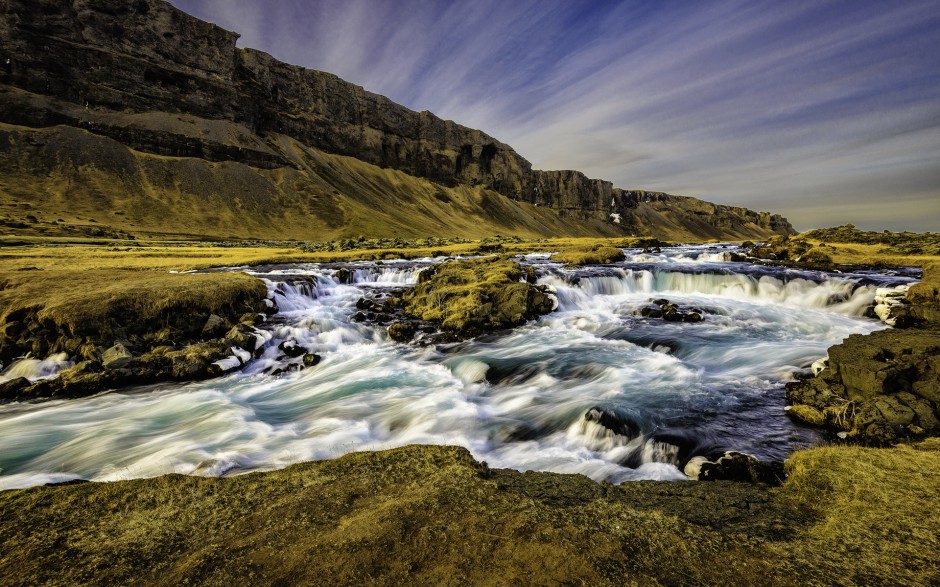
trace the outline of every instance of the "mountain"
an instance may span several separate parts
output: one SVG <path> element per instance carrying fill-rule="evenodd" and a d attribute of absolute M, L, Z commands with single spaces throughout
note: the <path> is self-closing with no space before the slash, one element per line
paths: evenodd
<path fill-rule="evenodd" d="M 4 67 L 0 89 L 0 223 L 41 234 L 67 230 L 237 238 L 333 239 L 359 236 L 486 236 L 496 233 L 529 236 L 647 235 L 678 240 L 763 238 L 795 232 L 784 217 L 667 194 L 614 188 L 611 182 L 588 178 L 578 171 L 540 171 L 505 144 L 480 131 L 404 107 L 330 74 L 285 64 L 258 50 L 236 48 L 237 34 L 187 15 L 162 0 L 0 0 L 0 62 Z"/>

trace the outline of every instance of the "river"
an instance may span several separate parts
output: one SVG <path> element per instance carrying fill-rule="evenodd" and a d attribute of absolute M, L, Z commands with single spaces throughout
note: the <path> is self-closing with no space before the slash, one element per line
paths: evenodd
<path fill-rule="evenodd" d="M 280 312 L 261 327 L 266 349 L 241 370 L 214 380 L 188 384 L 169 383 L 124 389 L 87 398 L 0 406 L 0 490 L 79 478 L 102 481 L 169 474 L 225 475 L 278 468 L 297 462 L 418 443 L 462 445 L 493 467 L 583 474 L 615 483 L 639 479 L 686 479 L 680 469 L 689 456 L 733 449 L 776 461 L 819 439 L 815 431 L 793 423 L 784 413 L 784 383 L 850 334 L 872 332 L 886 325 L 864 316 L 878 286 L 909 282 L 912 278 L 890 272 L 835 274 L 727 262 L 732 245 L 670 247 L 657 254 L 627 249 L 627 261 L 613 265 L 572 269 L 549 261 L 547 253 L 520 257 L 556 295 L 558 310 L 524 326 L 459 343 L 408 346 L 390 341 L 383 326 L 352 320 L 360 297 L 379 297 L 414 283 L 422 269 L 443 259 L 348 263 L 353 282 L 339 284 L 336 265 L 307 264 L 241 268 L 266 280 Z M 277 344 L 290 339 L 323 357 L 320 365 L 297 372 L 273 373 L 286 365 Z M 671 322 L 638 314 L 656 298 L 702 314 L 701 322 Z"/>

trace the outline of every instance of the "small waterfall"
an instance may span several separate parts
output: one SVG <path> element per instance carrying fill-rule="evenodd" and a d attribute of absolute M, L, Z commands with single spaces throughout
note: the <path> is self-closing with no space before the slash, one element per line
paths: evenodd
<path fill-rule="evenodd" d="M 352 278 L 352 283 L 359 285 L 402 286 L 416 285 L 419 274 L 428 268 L 424 266 L 412 267 L 378 266 L 359 268 L 354 270 Z"/>
<path fill-rule="evenodd" d="M 38 380 L 55 376 L 61 371 L 73 366 L 74 362 L 70 360 L 67 353 L 62 352 L 50 355 L 44 360 L 26 358 L 15 361 L 0 374 L 0 382 L 8 381 L 17 378 L 24 377 L 34 382 Z"/>
<path fill-rule="evenodd" d="M 596 296 L 661 295 L 697 295 L 736 299 L 756 303 L 773 303 L 791 307 L 822 308 L 845 315 L 861 316 L 874 299 L 876 287 L 869 285 L 859 285 L 857 281 L 841 278 L 833 278 L 819 282 L 801 277 L 786 280 L 768 275 L 757 276 L 741 273 L 707 272 L 696 273 L 653 269 L 617 269 L 614 275 L 595 275 L 580 277 L 573 281 L 563 276 L 554 275 L 543 278 L 540 282 L 550 286 L 554 289 L 562 309 L 574 309 L 594 304 Z"/>

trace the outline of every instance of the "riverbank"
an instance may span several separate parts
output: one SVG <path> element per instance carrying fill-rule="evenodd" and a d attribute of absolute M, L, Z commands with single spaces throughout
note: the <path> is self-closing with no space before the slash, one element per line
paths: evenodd
<path fill-rule="evenodd" d="M 353 453 L 337 459 L 299 464 L 283 470 L 225 478 L 205 478 L 177 476 L 0 492 L 0 581 L 4 584 L 180 584 L 229 585 L 238 583 L 335 585 L 468 584 L 719 585 L 920 585 L 940 581 L 933 554 L 940 548 L 940 513 L 928 505 L 940 498 L 940 443 L 933 441 L 895 449 L 823 448 L 798 453 L 789 461 L 790 478 L 782 488 L 726 482 L 641 482 L 602 486 L 582 476 L 489 469 L 458 447 L 413 446 L 382 452 Z"/>

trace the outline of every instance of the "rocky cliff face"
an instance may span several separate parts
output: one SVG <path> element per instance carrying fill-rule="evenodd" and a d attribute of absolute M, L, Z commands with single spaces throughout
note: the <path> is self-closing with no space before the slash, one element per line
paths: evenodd
<path fill-rule="evenodd" d="M 620 233 L 665 235 L 684 232 L 704 238 L 755 237 L 794 231 L 783 217 L 662 194 L 616 190 L 610 182 L 590 179 L 576 171 L 537 171 L 509 146 L 477 130 L 441 119 L 427 111 L 415 112 L 330 74 L 285 64 L 260 51 L 236 48 L 238 35 L 190 16 L 159 0 L 0 0 L 0 62 L 4 63 L 0 123 L 36 128 L 67 124 L 112 139 L 136 151 L 164 156 L 197 158 L 212 162 L 235 162 L 259 169 L 303 168 L 303 163 L 282 146 L 282 138 L 331 154 L 350 156 L 381 168 L 391 168 L 447 187 L 478 186 L 518 202 L 550 207 L 565 216 L 606 222 L 619 219 Z"/>

